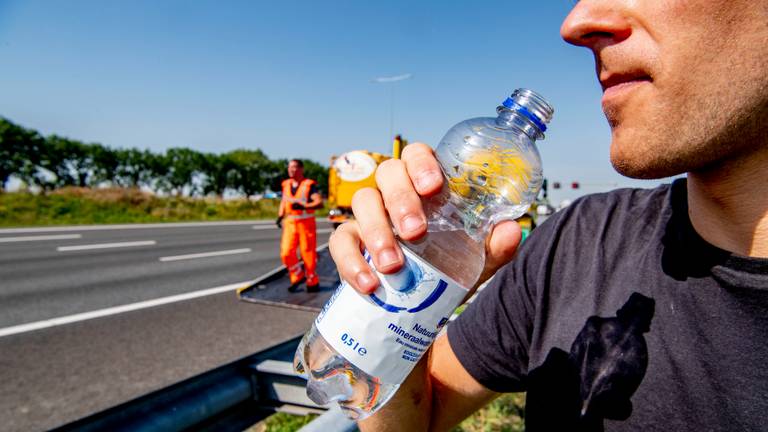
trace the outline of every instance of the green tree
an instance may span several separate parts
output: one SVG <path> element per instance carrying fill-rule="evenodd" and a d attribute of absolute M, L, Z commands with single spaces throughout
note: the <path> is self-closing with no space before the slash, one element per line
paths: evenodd
<path fill-rule="evenodd" d="M 201 167 L 201 172 L 204 176 L 203 185 L 203 194 L 207 194 L 212 193 L 222 197 L 226 189 L 235 187 L 238 171 L 238 166 L 229 153 L 219 155 L 210 153 L 203 155 Z"/>
<path fill-rule="evenodd" d="M 55 135 L 43 137 L 36 131 L 24 128 L 0 116 L 0 186 L 4 190 L 10 176 L 16 176 L 31 185 L 38 185 L 44 190 L 65 186 L 98 186 L 102 181 L 126 187 L 146 187 L 179 195 L 184 192 L 222 195 L 227 188 L 233 188 L 248 196 L 269 190 L 279 191 L 281 182 L 286 176 L 287 159 L 271 160 L 260 150 L 239 149 L 225 154 L 205 154 L 186 148 L 170 148 L 163 155 L 133 148 L 114 150 L 100 144 L 86 144 L 80 141 Z M 317 181 L 321 192 L 327 195 L 328 168 L 309 159 L 303 159 L 306 176 Z"/>
<path fill-rule="evenodd" d="M 32 178 L 36 171 L 43 142 L 43 138 L 35 131 L 24 128 L 0 116 L 0 187 L 5 190 L 7 182 L 10 176 L 14 175 L 25 180 Z"/>
<path fill-rule="evenodd" d="M 117 184 L 117 170 L 119 165 L 118 154 L 116 150 L 107 147 L 100 144 L 90 144 L 88 147 L 93 165 L 93 171 L 91 181 L 91 186 L 96 186 L 102 182 L 108 182 L 113 185 Z"/>
<path fill-rule="evenodd" d="M 276 192 L 281 191 L 282 187 L 281 183 L 288 177 L 287 172 L 287 168 L 289 161 L 286 159 L 279 159 L 274 161 L 270 161 L 270 165 L 268 171 L 268 183 L 269 189 Z"/>
<path fill-rule="evenodd" d="M 267 156 L 259 149 L 253 150 L 240 149 L 227 153 L 236 166 L 236 173 L 234 176 L 234 187 L 247 196 L 250 196 L 265 190 L 269 183 L 270 178 L 271 162 Z"/>
<path fill-rule="evenodd" d="M 203 156 L 197 151 L 185 148 L 170 148 L 166 152 L 162 161 L 165 165 L 167 169 L 164 176 L 164 184 L 168 192 L 177 195 L 181 195 L 186 188 L 192 196 L 197 192 L 196 178 L 201 172 L 201 168 Z"/>
<path fill-rule="evenodd" d="M 157 157 L 148 151 L 132 148 L 128 149 L 120 149 L 114 152 L 117 163 L 115 177 L 115 181 L 118 185 L 126 187 L 142 187 L 140 186 L 152 187 L 156 176 L 156 161 Z"/>
<path fill-rule="evenodd" d="M 55 135 L 51 135 L 45 139 L 45 146 L 41 159 L 41 166 L 53 174 L 52 185 L 56 187 L 71 186 L 87 187 L 94 170 L 93 155 L 88 145 L 78 141 Z M 42 186 L 49 186 L 46 182 Z"/>

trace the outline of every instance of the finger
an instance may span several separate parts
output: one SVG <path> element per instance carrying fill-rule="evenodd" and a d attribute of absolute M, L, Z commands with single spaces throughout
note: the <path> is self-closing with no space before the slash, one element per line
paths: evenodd
<path fill-rule="evenodd" d="M 360 242 L 359 230 L 356 222 L 353 221 L 344 223 L 337 228 L 332 235 L 329 241 L 329 249 L 332 257 L 337 266 L 340 277 L 358 291 L 363 294 L 368 294 L 374 291 L 379 284 L 377 277 L 363 257 L 360 251 Z"/>
<path fill-rule="evenodd" d="M 381 273 L 393 273 L 400 269 L 404 261 L 402 253 L 397 243 L 389 221 L 389 217 L 386 211 L 379 191 L 372 188 L 363 188 L 355 193 L 352 200 L 352 209 L 358 224 L 361 240 L 372 257 L 375 268 Z"/>
<path fill-rule="evenodd" d="M 402 160 L 390 159 L 379 165 L 376 172 L 376 181 L 390 219 L 401 237 L 406 240 L 413 240 L 424 235 L 426 231 L 427 225 L 420 198 L 415 190 L 406 170 L 405 164 Z"/>
<path fill-rule="evenodd" d="M 486 241 L 486 262 L 481 281 L 488 279 L 501 267 L 510 261 L 516 252 L 522 238 L 522 232 L 519 225 L 514 221 L 507 221 L 497 224 L 493 229 L 491 234 Z"/>
<path fill-rule="evenodd" d="M 442 172 L 432 149 L 424 143 L 414 143 L 406 146 L 403 150 L 401 158 L 405 163 L 407 171 L 418 194 L 428 196 L 439 192 L 442 187 L 443 181 L 443 177 Z"/>

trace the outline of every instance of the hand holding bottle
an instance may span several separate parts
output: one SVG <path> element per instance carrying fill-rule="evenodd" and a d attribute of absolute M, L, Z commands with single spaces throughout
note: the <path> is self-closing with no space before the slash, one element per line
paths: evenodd
<path fill-rule="evenodd" d="M 320 405 L 336 401 L 351 418 L 365 418 L 385 404 L 394 394 L 449 320 L 456 307 L 513 255 L 521 239 L 521 230 L 514 220 L 526 212 L 538 193 L 543 181 L 541 162 L 535 141 L 543 138 L 554 109 L 540 96 L 531 90 L 518 89 L 497 108 L 497 117 L 481 117 L 464 120 L 450 128 L 434 152 L 427 145 L 417 144 L 405 148 L 402 160 L 390 160 L 380 165 L 376 174 L 378 189 L 364 189 L 355 194 L 352 205 L 357 221 L 342 225 L 331 238 L 330 248 L 342 279 L 340 286 L 324 307 L 298 347 L 294 359 L 294 370 L 307 377 L 307 396 Z"/>
<path fill-rule="evenodd" d="M 353 198 L 352 206 L 356 219 L 340 226 L 330 239 L 330 250 L 342 278 L 350 283 L 355 289 L 364 294 L 372 292 L 379 284 L 378 278 L 360 253 L 361 246 L 366 248 L 371 255 L 376 268 L 380 273 L 390 274 L 398 271 L 404 263 L 403 255 L 391 227 L 395 228 L 397 234 L 402 240 L 411 241 L 421 239 L 427 232 L 426 218 L 420 197 L 428 197 L 440 192 L 444 179 L 431 147 L 421 143 L 413 143 L 404 148 L 401 160 L 391 159 L 381 164 L 376 171 L 376 179 L 379 190 L 368 188 L 358 191 Z M 496 225 L 486 240 L 486 263 L 479 282 L 485 281 L 513 257 L 521 238 L 521 229 L 515 221 L 505 221 Z"/>

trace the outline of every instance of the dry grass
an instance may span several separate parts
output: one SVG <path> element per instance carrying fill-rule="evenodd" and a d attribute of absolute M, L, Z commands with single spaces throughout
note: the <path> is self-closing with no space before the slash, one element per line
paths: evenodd
<path fill-rule="evenodd" d="M 97 189 L 68 187 L 60 189 L 44 195 L 25 192 L 6 193 L 0 194 L 0 226 L 24 226 L 92 224 L 109 223 L 132 223 L 223 220 L 267 219 L 276 217 L 279 201 L 274 199 L 267 199 L 252 201 L 247 199 L 225 200 L 214 198 L 160 197 L 137 189 L 119 188 Z"/>

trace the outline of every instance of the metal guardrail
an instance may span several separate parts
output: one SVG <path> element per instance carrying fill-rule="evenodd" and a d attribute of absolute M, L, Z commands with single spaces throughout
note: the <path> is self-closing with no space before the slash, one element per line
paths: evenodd
<path fill-rule="evenodd" d="M 54 432 L 129 431 L 153 432 L 190 431 L 241 431 L 276 412 L 281 411 L 297 414 L 322 413 L 327 408 L 316 406 L 305 394 L 306 381 L 293 371 L 291 361 L 295 348 L 300 340 L 299 336 L 252 355 L 151 393 L 57 428 Z M 338 429 L 324 429 L 325 432 Z"/>

